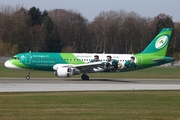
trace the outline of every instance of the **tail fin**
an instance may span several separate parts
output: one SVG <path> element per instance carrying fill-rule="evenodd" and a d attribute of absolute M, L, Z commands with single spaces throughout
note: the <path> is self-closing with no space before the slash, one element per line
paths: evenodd
<path fill-rule="evenodd" d="M 171 34 L 172 32 L 172 28 L 164 28 L 153 40 L 141 53 L 142 54 L 152 53 L 159 56 L 165 56 L 166 52 L 170 39 Z"/>

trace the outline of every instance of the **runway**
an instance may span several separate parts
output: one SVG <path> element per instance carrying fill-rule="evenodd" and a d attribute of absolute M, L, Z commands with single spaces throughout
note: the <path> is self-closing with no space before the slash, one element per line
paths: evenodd
<path fill-rule="evenodd" d="M 23 78 L 0 78 L 0 92 L 28 92 L 57 91 L 88 91 L 117 90 L 180 90 L 180 79 L 113 79 L 109 78 L 105 79 L 99 79 L 95 78 L 90 80 L 85 81 L 81 80 L 78 78 L 70 78 L 66 79 L 58 78 L 57 79 L 51 78 L 33 78 L 29 80 L 27 80 Z"/>

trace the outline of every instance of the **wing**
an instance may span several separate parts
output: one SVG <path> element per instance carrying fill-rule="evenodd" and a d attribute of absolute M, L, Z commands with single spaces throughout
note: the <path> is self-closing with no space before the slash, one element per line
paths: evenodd
<path fill-rule="evenodd" d="M 87 64 L 73 65 L 73 67 L 78 69 L 79 70 L 81 71 L 79 72 L 84 72 L 88 73 L 93 72 L 100 72 L 104 71 L 104 67 L 105 63 L 103 62 L 95 62 Z"/>
<path fill-rule="evenodd" d="M 63 67 L 68 67 L 72 68 L 77 69 L 82 73 L 87 73 L 96 72 L 100 72 L 104 71 L 104 67 L 105 63 L 103 62 L 92 62 L 94 63 L 82 64 L 77 65 L 73 64 L 57 64 L 53 66 L 53 69 L 56 70 L 60 67 L 60 68 Z"/>

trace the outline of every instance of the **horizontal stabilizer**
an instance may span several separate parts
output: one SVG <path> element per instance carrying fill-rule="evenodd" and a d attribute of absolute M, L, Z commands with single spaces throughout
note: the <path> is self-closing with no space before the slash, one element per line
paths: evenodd
<path fill-rule="evenodd" d="M 164 57 L 166 58 L 158 59 L 154 59 L 153 62 L 172 62 L 176 60 L 172 57 Z"/>

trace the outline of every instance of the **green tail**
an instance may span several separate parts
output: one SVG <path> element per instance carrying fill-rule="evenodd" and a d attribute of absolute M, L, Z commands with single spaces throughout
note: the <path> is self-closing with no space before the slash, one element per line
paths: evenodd
<path fill-rule="evenodd" d="M 167 49 L 170 39 L 170 37 L 172 32 L 172 28 L 164 28 L 153 40 L 144 50 L 144 51 L 141 52 L 141 54 L 145 54 L 149 53 L 159 56 L 165 56 Z"/>

